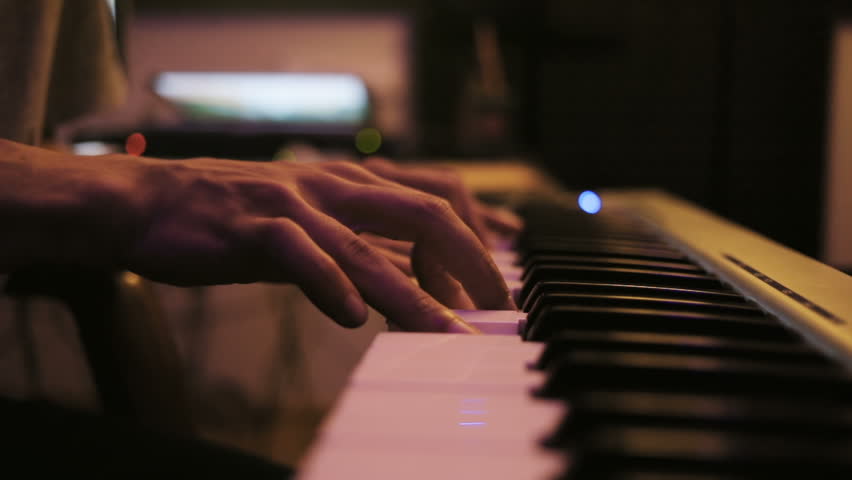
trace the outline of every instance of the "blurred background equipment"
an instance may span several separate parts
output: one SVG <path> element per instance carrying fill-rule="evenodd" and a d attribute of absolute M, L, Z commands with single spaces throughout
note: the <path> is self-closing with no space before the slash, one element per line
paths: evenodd
<path fill-rule="evenodd" d="M 350 74 L 361 79 L 368 90 L 370 115 L 365 125 L 382 135 L 381 152 L 402 159 L 435 158 L 494 158 L 509 154 L 527 156 L 570 188 L 654 186 L 676 193 L 809 255 L 825 259 L 826 248 L 840 263 L 851 261 L 835 252 L 842 241 L 828 241 L 840 224 L 824 217 L 839 198 L 825 198 L 826 187 L 838 191 L 828 176 L 844 149 L 828 145 L 828 121 L 842 121 L 843 84 L 831 79 L 841 74 L 843 22 L 850 10 L 841 0 L 821 0 L 801 4 L 756 0 L 603 2 L 540 0 L 478 2 L 357 0 L 207 2 L 136 0 L 132 16 L 117 15 L 132 89 L 127 107 L 100 121 L 79 123 L 74 134 L 77 141 L 124 139 L 132 126 L 151 140 L 150 154 L 164 156 L 214 155 L 256 159 L 270 158 L 290 142 L 306 142 L 320 148 L 357 154 L 356 133 L 346 130 L 302 131 L 280 114 L 272 125 L 244 124 L 227 130 L 193 125 L 151 90 L 153 80 L 171 81 L 177 71 L 196 76 L 204 72 L 269 76 Z M 849 127 L 831 126 L 833 133 Z"/>
<path fill-rule="evenodd" d="M 156 94 L 171 103 L 178 111 L 185 122 L 198 123 L 223 123 L 236 127 L 235 123 L 278 124 L 319 129 L 325 126 L 342 126 L 357 127 L 366 123 L 371 112 L 368 91 L 362 79 L 351 74 L 268 72 L 162 72 L 155 77 L 153 89 Z"/>

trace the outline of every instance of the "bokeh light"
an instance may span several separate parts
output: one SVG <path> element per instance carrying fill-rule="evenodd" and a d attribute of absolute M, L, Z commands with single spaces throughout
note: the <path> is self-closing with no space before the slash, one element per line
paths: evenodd
<path fill-rule="evenodd" d="M 592 191 L 587 190 L 581 193 L 578 198 L 578 206 L 585 212 L 591 214 L 596 214 L 602 209 L 602 201 L 599 195 Z"/>
<path fill-rule="evenodd" d="M 382 137 L 380 132 L 374 128 L 364 128 L 357 133 L 355 137 L 355 145 L 358 151 L 363 154 L 371 154 L 377 152 L 381 146 L 382 142 Z"/>
<path fill-rule="evenodd" d="M 144 152 L 146 148 L 146 140 L 144 136 L 140 133 L 136 132 L 137 133 L 133 133 L 127 137 L 125 145 L 125 149 L 128 154 L 134 156 L 141 156 Z"/>

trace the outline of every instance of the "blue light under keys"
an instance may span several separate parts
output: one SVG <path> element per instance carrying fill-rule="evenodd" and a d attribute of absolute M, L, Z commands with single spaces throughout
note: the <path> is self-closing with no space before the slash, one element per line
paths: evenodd
<path fill-rule="evenodd" d="M 462 406 L 459 412 L 462 415 L 468 416 L 472 415 L 477 416 L 488 415 L 488 410 L 486 407 L 487 399 L 483 398 L 466 398 L 462 400 Z M 462 427 L 482 427 L 487 425 L 486 421 L 477 420 L 473 421 L 464 421 L 458 422 L 458 425 Z"/>

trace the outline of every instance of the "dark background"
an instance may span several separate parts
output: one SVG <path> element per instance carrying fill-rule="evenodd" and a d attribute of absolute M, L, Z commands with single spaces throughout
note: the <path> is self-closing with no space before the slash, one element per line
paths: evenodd
<path fill-rule="evenodd" d="M 504 151 L 527 153 L 570 188 L 653 186 L 674 192 L 811 256 L 817 256 L 821 245 L 825 130 L 832 30 L 835 20 L 848 14 L 848 2 L 827 0 L 797 1 L 746 0 L 586 0 L 397 1 L 367 0 L 231 1 L 135 0 L 136 11 L 245 11 L 283 10 L 321 12 L 405 11 L 414 19 L 415 123 L 419 128 L 416 155 L 477 155 L 466 143 L 459 115 L 470 94 L 465 88 L 476 68 L 471 39 L 473 19 L 491 18 L 497 25 L 510 89 L 508 113 L 515 135 Z"/>

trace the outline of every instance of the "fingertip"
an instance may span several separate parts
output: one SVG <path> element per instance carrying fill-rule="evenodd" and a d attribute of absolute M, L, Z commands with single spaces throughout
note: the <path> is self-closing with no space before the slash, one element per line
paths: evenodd
<path fill-rule="evenodd" d="M 519 231 L 523 228 L 524 224 L 522 217 L 515 213 L 510 210 L 503 208 L 499 208 L 497 212 L 498 217 L 502 220 L 504 224 L 518 231 Z"/>
<path fill-rule="evenodd" d="M 452 322 L 447 326 L 446 331 L 448 333 L 473 334 L 482 334 L 481 330 L 459 318 L 457 320 Z"/>
<path fill-rule="evenodd" d="M 511 293 L 511 292 L 507 295 L 506 302 L 506 309 L 509 310 L 513 310 L 517 311 L 519 310 L 515 301 Z"/>
<path fill-rule="evenodd" d="M 524 222 L 522 218 L 514 212 L 504 207 L 491 207 L 486 205 L 480 204 L 477 209 L 486 225 L 488 229 L 493 230 L 495 233 L 506 236 L 512 236 L 516 235 L 522 231 L 524 226 Z"/>
<path fill-rule="evenodd" d="M 440 328 L 435 329 L 435 331 L 446 333 L 481 334 L 482 333 L 479 329 L 463 320 L 463 319 L 450 310 L 445 309 L 445 310 L 440 311 L 439 316 Z"/>
<path fill-rule="evenodd" d="M 365 324 L 368 316 L 368 309 L 366 304 L 362 297 L 355 292 L 350 292 L 345 298 L 343 302 L 343 314 L 338 321 L 339 324 L 347 328 L 356 328 Z"/>

